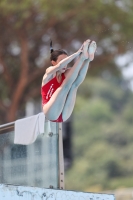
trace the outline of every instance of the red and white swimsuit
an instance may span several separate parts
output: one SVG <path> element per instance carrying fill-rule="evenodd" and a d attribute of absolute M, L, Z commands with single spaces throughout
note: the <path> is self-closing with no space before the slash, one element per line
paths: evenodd
<path fill-rule="evenodd" d="M 64 72 L 62 75 L 62 79 L 60 83 L 59 84 L 56 78 L 56 76 L 44 85 L 41 87 L 42 103 L 42 105 L 46 104 L 50 99 L 53 94 L 61 85 L 65 78 Z M 54 122 L 63 122 L 62 116 L 62 112 L 58 119 L 53 121 Z"/>

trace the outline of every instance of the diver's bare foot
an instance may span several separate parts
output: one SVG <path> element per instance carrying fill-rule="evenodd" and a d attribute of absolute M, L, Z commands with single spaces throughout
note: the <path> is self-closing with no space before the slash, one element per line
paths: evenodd
<path fill-rule="evenodd" d="M 88 52 L 88 47 L 91 41 L 91 39 L 90 41 L 89 39 L 85 41 L 83 45 L 83 54 L 85 59 L 88 59 L 89 55 Z"/>
<path fill-rule="evenodd" d="M 91 62 L 94 58 L 94 56 L 97 46 L 95 41 L 92 41 L 89 45 L 88 50 L 89 56 L 88 56 Z"/>

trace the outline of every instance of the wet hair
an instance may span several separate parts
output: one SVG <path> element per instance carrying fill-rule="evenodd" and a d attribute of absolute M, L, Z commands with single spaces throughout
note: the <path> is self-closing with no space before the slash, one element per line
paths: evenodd
<path fill-rule="evenodd" d="M 57 61 L 58 57 L 58 56 L 63 55 L 63 54 L 68 55 L 66 51 L 62 49 L 54 50 L 52 46 L 52 40 L 50 43 L 50 54 L 51 52 L 50 60 L 53 61 L 51 60 L 56 61 Z"/>

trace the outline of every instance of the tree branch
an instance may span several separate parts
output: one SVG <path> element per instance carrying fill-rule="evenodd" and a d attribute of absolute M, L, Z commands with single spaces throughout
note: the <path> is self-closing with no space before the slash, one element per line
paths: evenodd
<path fill-rule="evenodd" d="M 12 96 L 12 103 L 9 109 L 8 116 L 8 120 L 11 121 L 15 120 L 16 110 L 18 109 L 19 103 L 21 99 L 21 98 L 23 95 L 23 93 L 27 85 L 28 75 L 29 64 L 28 63 L 28 41 L 25 36 L 21 33 L 20 37 L 21 51 L 20 59 L 21 61 L 21 70 L 19 80 Z"/>
<path fill-rule="evenodd" d="M 3 75 L 5 80 L 8 85 L 9 88 L 11 89 L 13 85 L 13 80 L 11 75 L 7 67 L 1 54 L 0 52 L 0 64 L 2 65 L 3 69 Z"/>

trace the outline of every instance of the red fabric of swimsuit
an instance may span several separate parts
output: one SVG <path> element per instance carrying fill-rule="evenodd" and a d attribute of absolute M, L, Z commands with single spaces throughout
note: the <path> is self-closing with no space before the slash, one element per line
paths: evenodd
<path fill-rule="evenodd" d="M 62 75 L 62 79 L 60 83 L 59 84 L 56 78 L 56 76 L 47 83 L 41 87 L 42 103 L 42 105 L 46 104 L 50 99 L 53 94 L 61 85 L 65 78 L 64 72 Z M 54 122 L 63 122 L 62 115 L 63 114 L 61 114 L 58 119 L 53 121 Z"/>

